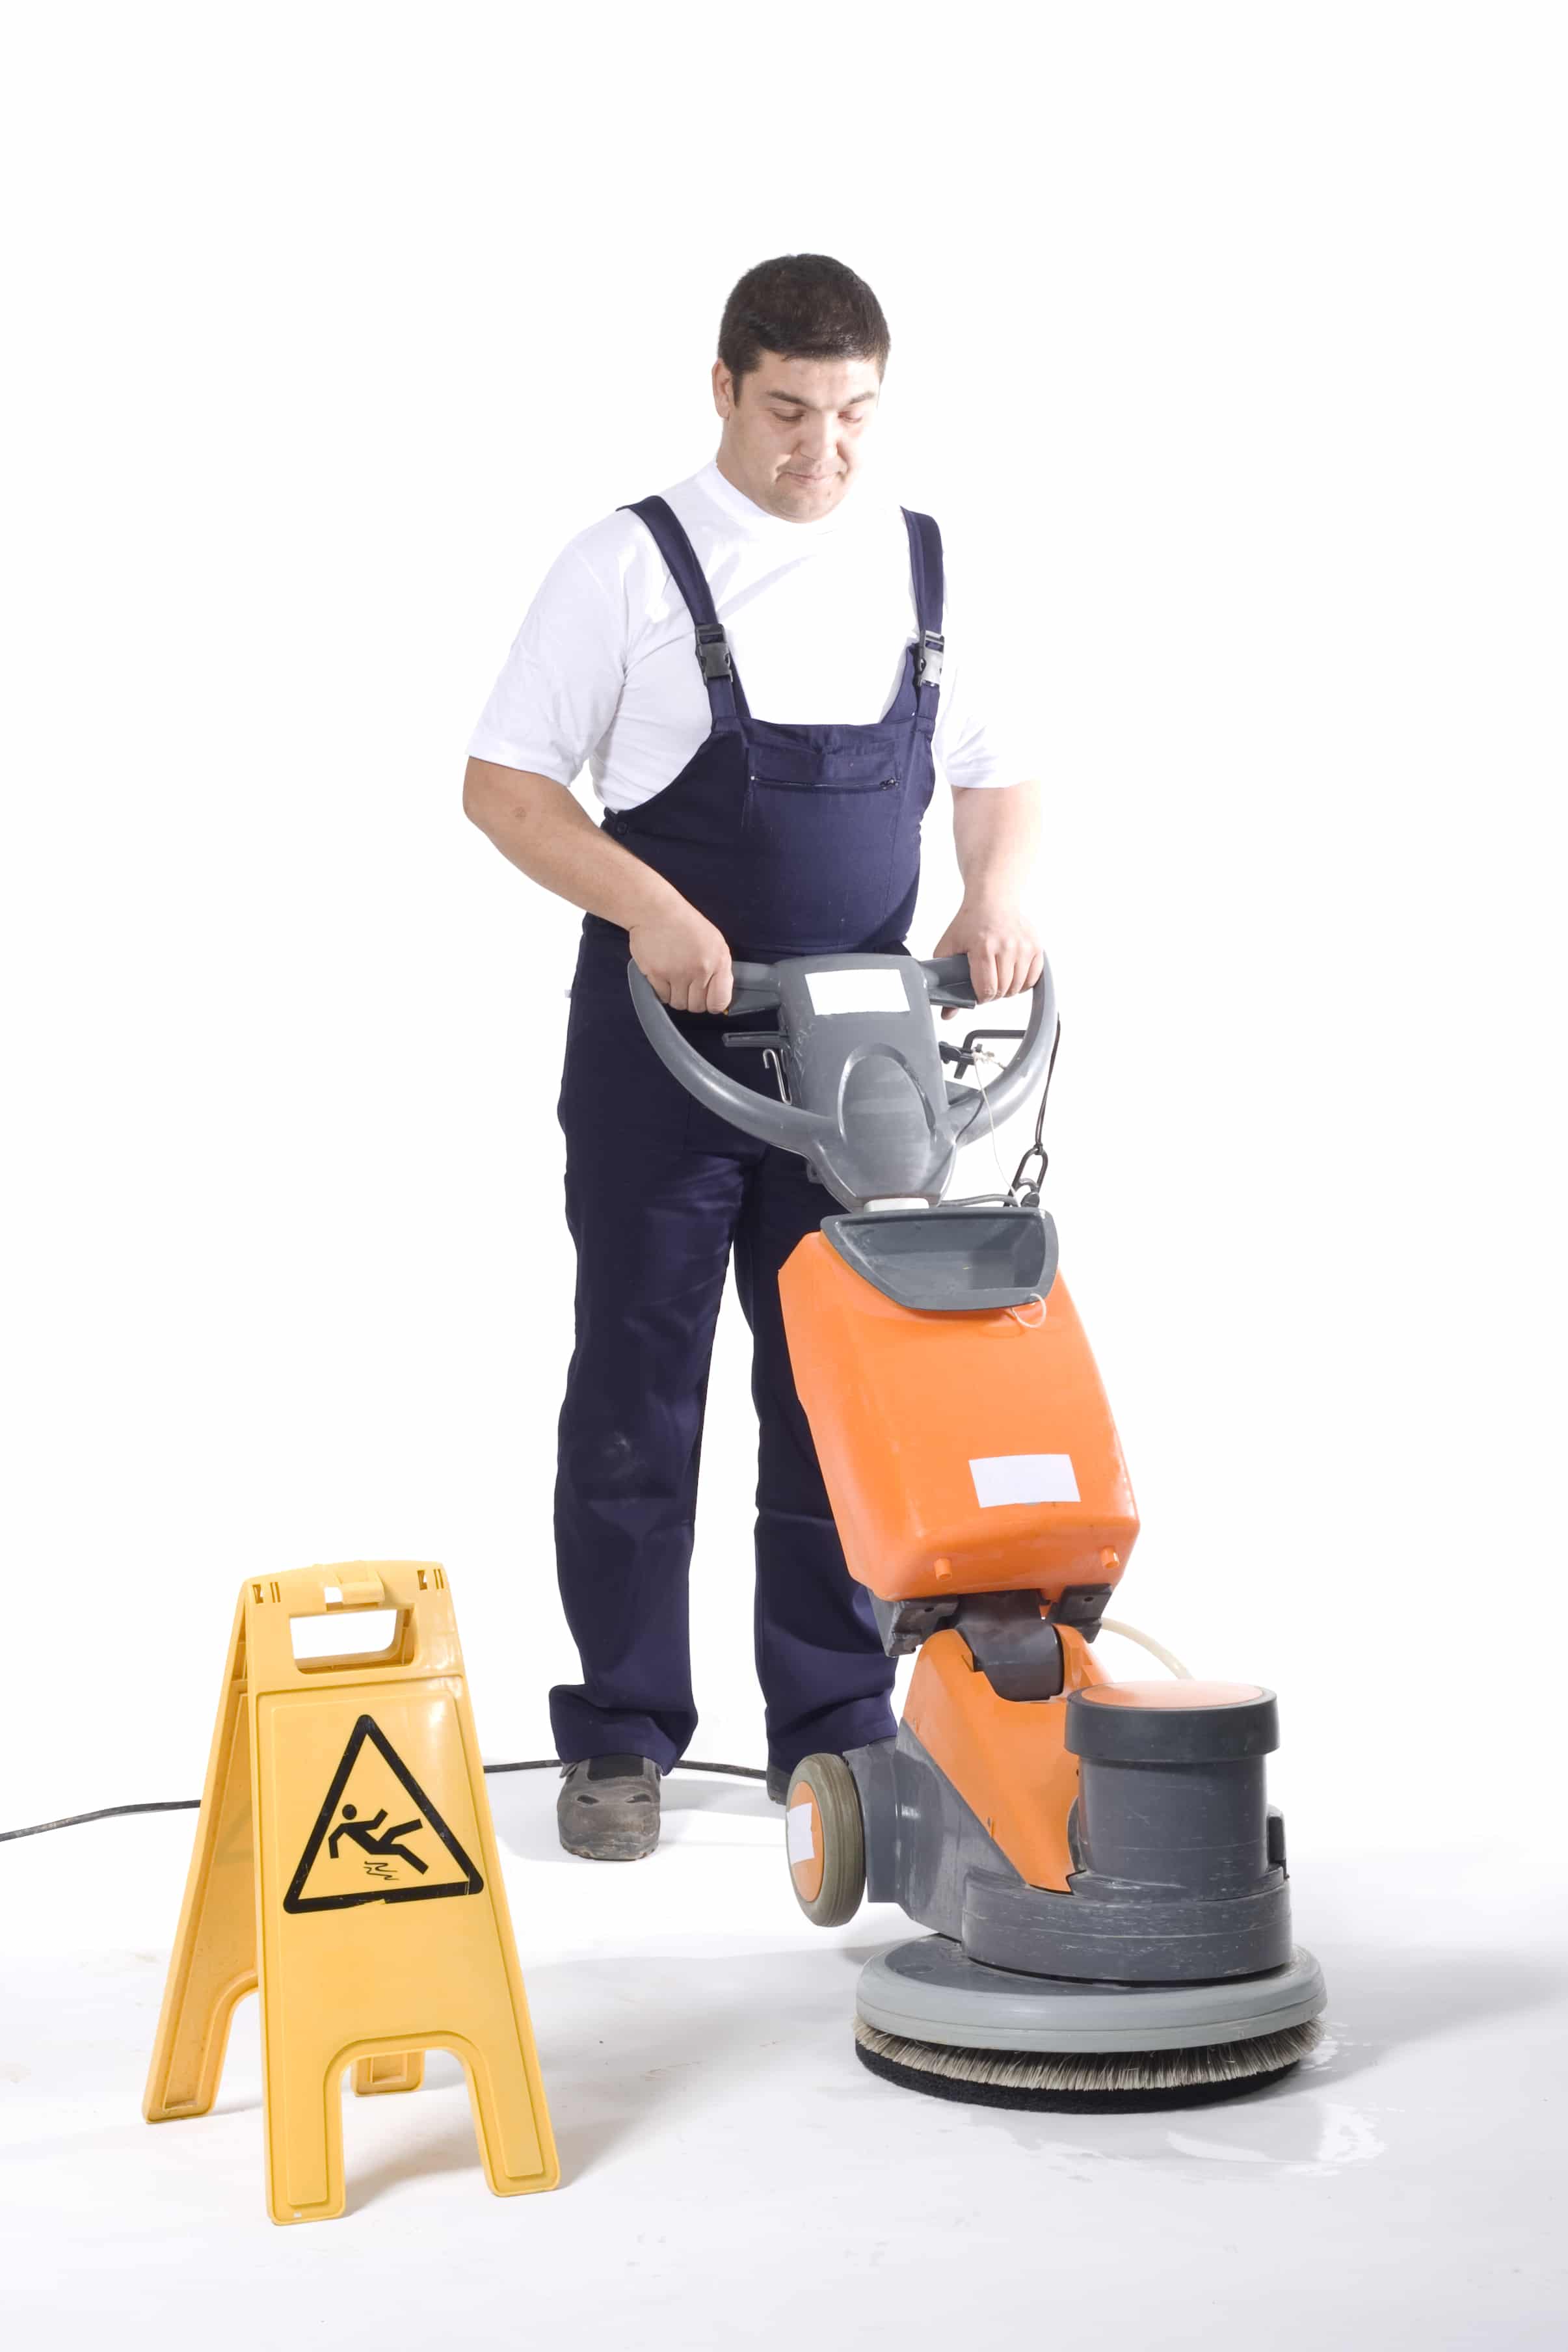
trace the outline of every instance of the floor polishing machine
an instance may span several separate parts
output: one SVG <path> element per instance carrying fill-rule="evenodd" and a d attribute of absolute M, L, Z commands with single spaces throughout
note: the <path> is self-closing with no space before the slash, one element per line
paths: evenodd
<path fill-rule="evenodd" d="M 1110 1680 L 1092 1648 L 1139 1528 L 1124 1461 L 1092 1355 L 1058 1265 L 1055 1224 L 1039 1203 L 1040 1138 L 1005 1193 L 947 1200 L 959 1146 L 983 1137 L 1048 1080 L 1059 1031 L 1049 965 L 1034 987 L 1021 1045 L 1004 1066 L 978 1030 L 956 1046 L 936 1037 L 930 1008 L 976 1004 L 967 960 L 846 953 L 736 966 L 730 1015 L 775 1012 L 778 1027 L 726 1034 L 726 1045 L 768 1051 L 778 1097 L 743 1083 L 695 1050 L 633 963 L 628 977 L 641 1025 L 664 1063 L 699 1101 L 751 1136 L 801 1156 L 840 1208 L 796 1246 L 779 1277 L 792 1366 L 850 1570 L 867 1589 L 889 1654 L 918 1653 L 896 1738 L 803 1759 L 791 1777 L 786 1818 L 789 1870 L 800 1906 L 824 1927 L 848 1921 L 862 1898 L 896 1903 L 928 1933 L 871 1959 L 857 1984 L 856 2051 L 870 2070 L 906 2087 L 980 2105 L 1131 2110 L 1229 2098 L 1278 2080 L 1314 2045 L 1326 1997 L 1319 1964 L 1292 1942 L 1282 1818 L 1266 1799 L 1265 1758 L 1278 1744 L 1276 1699 L 1266 1688 L 1191 1679 Z"/>

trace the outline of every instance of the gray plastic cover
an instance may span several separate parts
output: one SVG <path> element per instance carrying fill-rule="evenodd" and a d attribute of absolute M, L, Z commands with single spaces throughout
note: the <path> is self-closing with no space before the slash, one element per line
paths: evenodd
<path fill-rule="evenodd" d="M 926 1209 L 832 1215 L 823 1221 L 822 1231 L 840 1255 L 886 1297 L 908 1307 L 948 1312 L 1003 1308 L 1047 1297 L 1056 1276 L 1059 1252 L 1055 1224 L 1048 1213 L 1019 1207 L 971 1208 L 956 1204 Z"/>
<path fill-rule="evenodd" d="M 883 2032 L 956 2047 L 1050 2053 L 1179 2049 L 1269 2035 L 1315 2019 L 1327 2004 L 1322 1969 L 1312 1954 L 1297 1947 L 1282 1968 L 1222 1983 L 1132 1985 L 1062 1981 L 1025 1975 L 970 1960 L 949 1937 L 934 1936 L 904 1943 L 868 1962 L 858 1981 L 856 2011 L 866 2023 Z"/>

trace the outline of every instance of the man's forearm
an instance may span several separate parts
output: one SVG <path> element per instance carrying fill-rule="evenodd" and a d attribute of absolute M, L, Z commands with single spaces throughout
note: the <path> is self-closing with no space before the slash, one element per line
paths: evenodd
<path fill-rule="evenodd" d="M 727 1009 L 733 992 L 733 971 L 728 945 L 719 929 L 656 870 L 605 835 L 564 787 L 540 774 L 470 758 L 465 776 L 464 810 L 510 862 L 544 888 L 627 931 L 630 955 L 662 1002 L 679 1012 L 716 1014 Z"/>
<path fill-rule="evenodd" d="M 1040 788 L 1036 782 L 1027 781 L 1009 787 L 955 789 L 952 795 L 955 845 L 967 903 L 971 905 L 1018 904 L 1029 898 L 1039 852 Z"/>
<path fill-rule="evenodd" d="M 1009 787 L 955 788 L 953 820 L 956 855 L 964 887 L 963 903 L 933 950 L 936 957 L 967 953 L 977 1002 L 1009 996 L 1035 984 L 1044 961 L 1030 904 L 1039 843 L 1039 786 L 1030 781 Z"/>
<path fill-rule="evenodd" d="M 511 863 L 536 882 L 576 906 L 629 930 L 684 905 L 674 887 L 643 862 L 606 836 L 565 786 L 536 773 L 472 758 L 467 761 L 463 795 L 465 812 Z"/>

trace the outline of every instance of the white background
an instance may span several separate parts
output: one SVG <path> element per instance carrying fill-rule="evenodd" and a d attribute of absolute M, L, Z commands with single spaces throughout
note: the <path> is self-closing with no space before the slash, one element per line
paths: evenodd
<path fill-rule="evenodd" d="M 547 1752 L 544 1688 L 571 1666 L 554 1602 L 549 1484 L 570 1311 L 555 1096 L 576 912 L 528 885 L 460 816 L 461 745 L 540 572 L 563 540 L 609 507 L 700 465 L 717 439 L 706 378 L 728 285 L 768 252 L 831 250 L 877 289 L 894 334 L 875 462 L 982 551 L 1044 785 L 1049 851 L 1037 905 L 1063 1007 L 1049 1194 L 1120 1423 L 1146 1527 L 1122 1603 L 1203 1667 L 1262 1675 L 1282 1691 L 1291 1805 L 1343 1836 L 1491 1834 L 1526 1804 L 1558 1660 L 1538 1612 L 1554 1600 L 1556 1002 L 1564 490 L 1561 60 L 1530 10 L 1121 11 L 1047 19 L 1026 50 L 936 12 L 735 42 L 703 16 L 618 19 L 604 47 L 518 11 L 40 11 L 11 85 L 13 262 L 5 867 L 7 1427 L 8 1818 L 193 1785 L 238 1580 L 318 1559 L 435 1556 L 450 1566 L 490 1751 Z M 747 1635 L 751 1430 L 733 1297 L 713 1387 L 695 1604 L 702 1754 L 760 1757 Z M 1469 1732 L 1479 1657 L 1510 1675 L 1508 1764 Z M 915 940 L 928 950 L 957 898 L 939 797 Z"/>
<path fill-rule="evenodd" d="M 5 1639 L 0 1821 L 198 1788 L 235 1591 L 244 1576 L 360 1556 L 439 1558 L 451 1572 L 486 1754 L 548 1753 L 547 1685 L 576 1671 L 555 1601 L 549 1501 L 572 1283 L 554 1108 L 577 913 L 527 884 L 461 816 L 462 747 L 529 597 L 559 545 L 603 511 L 695 469 L 717 442 L 706 377 L 728 287 L 766 255 L 827 250 L 870 280 L 894 334 L 874 458 L 901 497 L 966 537 L 1030 723 L 1049 843 L 1037 903 L 1063 1011 L 1048 1190 L 1145 1515 L 1120 1607 L 1199 1668 L 1277 1688 L 1286 1739 L 1273 1776 L 1296 1843 L 1423 1887 L 1540 1880 L 1560 1847 L 1561 839 L 1565 467 L 1563 18 L 1554 7 L 1354 5 L 747 12 L 340 5 L 16 7 L 6 14 L 4 741 Z M 748 1636 L 753 1427 L 733 1295 L 712 1382 L 695 1585 L 699 1756 L 762 1760 Z M 915 944 L 927 953 L 957 900 L 939 792 Z"/>
<path fill-rule="evenodd" d="M 1469 1839 L 1523 1825 L 1555 1734 L 1560 1216 L 1556 1137 L 1565 478 L 1561 20 L 1552 9 L 1243 8 L 1048 11 L 1020 49 L 998 16 L 901 9 L 737 34 L 699 9 L 626 14 L 566 33 L 559 11 L 54 7 L 11 18 L 9 370 L 5 908 L 8 1703 L 0 1724 L 7 1819 L 194 1787 L 238 1580 L 319 1559 L 434 1556 L 451 1570 L 488 1751 L 548 1753 L 547 1685 L 575 1670 L 554 1599 L 549 1486 L 571 1311 L 555 1098 L 577 913 L 512 870 L 460 815 L 462 745 L 540 573 L 566 537 L 713 454 L 708 370 L 729 285 L 768 253 L 830 250 L 877 289 L 894 337 L 873 462 L 976 549 L 1031 726 L 1049 843 L 1037 904 L 1062 1005 L 1049 1196 L 1120 1424 L 1145 1525 L 1121 1605 L 1200 1668 L 1263 1677 L 1281 1692 L 1291 1812 L 1339 1839 Z M 749 1641 L 751 1412 L 733 1293 L 712 1389 L 694 1606 L 701 1755 L 761 1759 Z M 915 940 L 928 952 L 958 897 L 940 796 Z M 1474 1715 L 1480 1663 L 1510 1678 L 1507 1762 Z"/>

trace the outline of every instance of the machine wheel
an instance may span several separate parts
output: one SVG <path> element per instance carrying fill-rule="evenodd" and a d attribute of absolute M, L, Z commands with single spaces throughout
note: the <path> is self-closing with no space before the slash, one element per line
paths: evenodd
<path fill-rule="evenodd" d="M 863 1825 L 858 1792 L 852 1771 L 841 1755 L 821 1753 L 807 1757 L 796 1767 L 790 1780 L 786 1818 L 789 1869 L 797 1898 L 808 1918 L 827 1928 L 846 1923 L 859 1908 L 864 1892 L 865 1874 Z"/>

